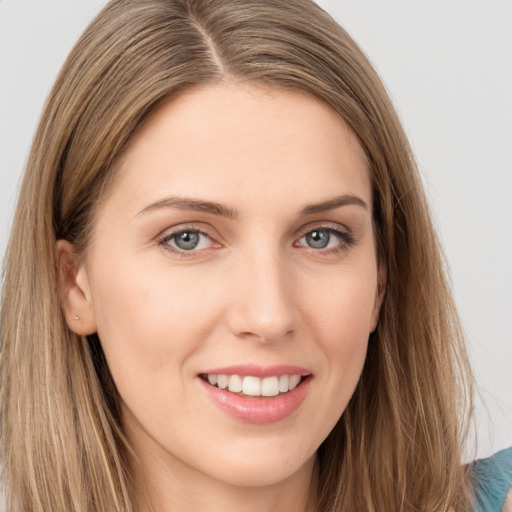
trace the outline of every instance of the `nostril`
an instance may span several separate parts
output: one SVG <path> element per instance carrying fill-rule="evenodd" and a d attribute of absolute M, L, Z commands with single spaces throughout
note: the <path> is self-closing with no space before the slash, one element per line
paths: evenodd
<path fill-rule="evenodd" d="M 252 338 L 264 344 L 271 344 L 283 340 L 288 339 L 293 337 L 295 331 L 290 329 L 290 330 L 284 332 L 276 330 L 272 333 L 270 329 L 264 330 L 262 328 L 260 332 L 255 332 L 247 331 L 239 333 L 238 336 L 242 338 L 248 339 Z"/>

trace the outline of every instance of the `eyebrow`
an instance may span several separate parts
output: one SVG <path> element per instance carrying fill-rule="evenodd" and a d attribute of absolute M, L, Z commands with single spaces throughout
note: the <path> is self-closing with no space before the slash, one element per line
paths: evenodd
<path fill-rule="evenodd" d="M 215 202 L 201 200 L 190 198 L 179 197 L 171 196 L 158 201 L 149 205 L 139 212 L 137 216 L 157 209 L 173 207 L 178 209 L 201 212 L 231 218 L 236 218 L 238 214 L 237 210 Z"/>
<path fill-rule="evenodd" d="M 162 208 L 168 208 L 172 207 L 184 210 L 202 212 L 233 219 L 238 217 L 238 211 L 234 208 L 229 207 L 220 203 L 190 198 L 171 196 L 152 203 L 139 212 L 137 216 Z M 333 210 L 343 206 L 352 205 L 359 206 L 366 210 L 370 210 L 368 204 L 363 200 L 357 196 L 350 194 L 339 196 L 317 203 L 305 206 L 299 213 L 300 216 L 308 216 Z"/>
<path fill-rule="evenodd" d="M 344 195 L 338 196 L 327 200 L 304 207 L 299 213 L 300 216 L 308 216 L 333 210 L 343 206 L 352 205 L 359 206 L 366 210 L 370 211 L 369 205 L 361 198 L 352 194 L 348 194 Z"/>

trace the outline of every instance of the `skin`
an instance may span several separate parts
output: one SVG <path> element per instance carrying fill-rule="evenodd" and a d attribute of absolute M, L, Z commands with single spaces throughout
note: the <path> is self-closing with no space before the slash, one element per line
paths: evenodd
<path fill-rule="evenodd" d="M 506 501 L 502 510 L 502 512 L 512 512 L 512 489 L 510 489 L 507 496 Z"/>
<path fill-rule="evenodd" d="M 85 258 L 78 258 L 69 242 L 59 241 L 59 255 L 66 270 L 61 299 L 71 328 L 79 334 L 98 333 L 122 402 L 123 425 L 137 456 L 138 481 L 159 511 L 309 511 L 308 497 L 315 474 L 315 452 L 341 416 L 357 384 L 365 358 L 369 333 L 376 327 L 385 276 L 378 267 L 372 220 L 370 178 L 364 155 L 354 135 L 328 106 L 303 94 L 250 85 L 223 83 L 189 91 L 162 107 L 141 126 L 115 164 L 116 181 L 97 209 L 92 241 Z M 290 364 L 307 368 L 313 374 L 305 400 L 293 414 L 273 424 L 255 425 L 226 415 L 207 395 L 197 375 L 206 369 L 249 363 L 261 365 Z M 161 204 L 168 197 L 182 197 L 218 203 L 237 217 Z M 205 232 L 197 249 L 179 253 L 172 234 L 181 229 L 198 229 Z M 304 208 L 346 195 L 359 198 L 362 204 L 347 204 L 316 212 Z M 318 229 L 330 240 L 327 248 L 311 247 L 306 234 Z M 148 510 L 141 497 L 138 510 Z M 337 236 L 328 229 L 341 230 L 345 235 Z"/>

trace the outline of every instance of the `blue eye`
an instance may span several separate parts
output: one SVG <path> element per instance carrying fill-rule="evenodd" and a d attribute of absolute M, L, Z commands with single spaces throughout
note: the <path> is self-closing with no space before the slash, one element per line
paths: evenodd
<path fill-rule="evenodd" d="M 349 235 L 337 230 L 330 228 L 318 228 L 307 232 L 299 241 L 299 245 L 318 250 L 335 248 L 339 246 L 343 247 L 352 243 L 352 239 Z"/>
<path fill-rule="evenodd" d="M 330 241 L 331 237 L 330 233 L 325 230 L 315 230 L 306 234 L 304 238 L 307 244 L 312 248 L 318 249 L 322 249 L 327 247 Z"/>
<path fill-rule="evenodd" d="M 172 240 L 173 240 L 177 247 L 183 250 L 192 250 L 196 248 L 199 243 L 200 239 L 199 233 L 193 232 L 183 232 L 173 236 Z"/>
<path fill-rule="evenodd" d="M 172 234 L 165 237 L 160 243 L 164 245 L 168 245 L 172 249 L 176 249 L 179 251 L 191 251 L 205 249 L 211 246 L 212 243 L 210 238 L 205 234 L 197 230 L 191 229 L 187 229 Z"/>

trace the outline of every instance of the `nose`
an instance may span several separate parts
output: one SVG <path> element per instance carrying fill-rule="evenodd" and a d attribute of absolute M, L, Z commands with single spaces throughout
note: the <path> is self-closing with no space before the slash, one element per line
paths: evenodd
<path fill-rule="evenodd" d="M 273 253 L 269 252 L 254 254 L 240 262 L 237 274 L 238 278 L 234 286 L 235 290 L 228 315 L 228 321 L 230 329 L 237 337 L 247 339 L 256 339 L 266 343 L 273 343 L 292 336 L 296 330 L 297 316 L 296 299 L 293 292 L 293 280 L 292 271 L 277 251 Z"/>

